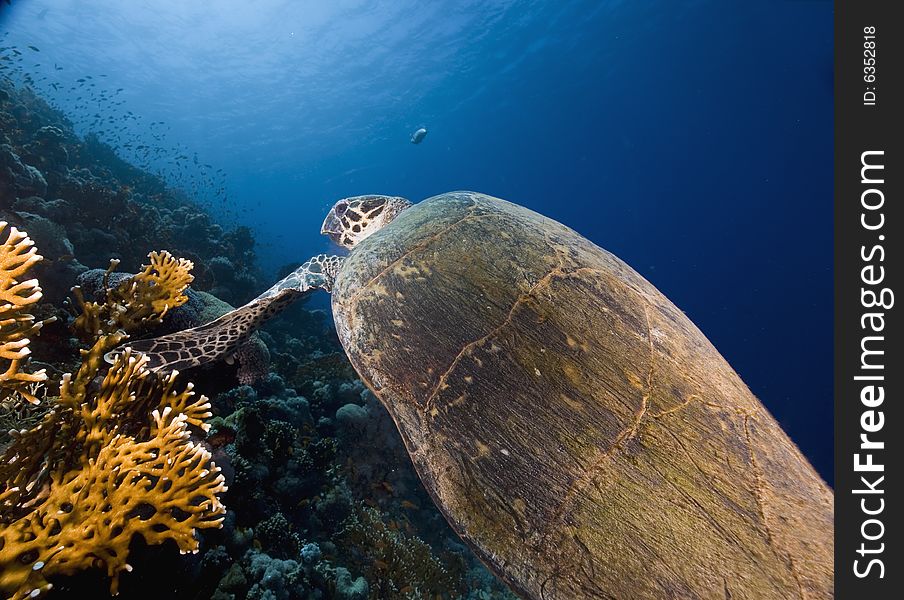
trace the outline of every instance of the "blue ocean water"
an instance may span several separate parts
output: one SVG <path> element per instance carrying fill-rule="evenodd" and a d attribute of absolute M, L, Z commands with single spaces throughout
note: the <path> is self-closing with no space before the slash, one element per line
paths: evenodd
<path fill-rule="evenodd" d="M 832 2 L 815 0 L 723 1 L 393 1 L 123 2 L 116 0 L 14 0 L 0 12 L 1 45 L 34 46 L 24 66 L 37 90 L 70 114 L 80 134 L 94 132 L 127 159 L 163 173 L 227 222 L 252 226 L 262 267 L 271 271 L 331 248 L 318 231 L 325 212 L 337 198 L 367 193 L 392 194 L 418 200 L 449 190 L 472 189 L 517 202 L 563 222 L 628 262 L 673 300 L 704 331 L 827 480 L 832 482 Z M 410 144 L 409 135 L 423 125 L 430 132 L 420 145 Z"/>

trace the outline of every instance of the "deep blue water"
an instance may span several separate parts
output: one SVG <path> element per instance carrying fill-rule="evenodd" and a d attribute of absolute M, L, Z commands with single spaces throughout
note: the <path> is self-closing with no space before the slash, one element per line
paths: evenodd
<path fill-rule="evenodd" d="M 88 0 L 14 0 L 0 12 L 3 45 L 37 46 L 25 65 L 40 91 L 70 113 L 80 132 L 97 131 L 125 157 L 166 173 L 228 222 L 253 226 L 263 267 L 271 271 L 330 248 L 318 232 L 324 213 L 337 198 L 367 193 L 395 194 L 417 200 L 453 189 L 473 189 L 515 201 L 563 222 L 630 263 L 684 310 L 722 352 L 827 480 L 832 481 L 832 2 L 815 0 L 743 2 L 716 0 L 489 2 L 394 0 L 216 2 Z M 430 130 L 422 145 L 411 145 L 408 136 L 421 125 Z"/>

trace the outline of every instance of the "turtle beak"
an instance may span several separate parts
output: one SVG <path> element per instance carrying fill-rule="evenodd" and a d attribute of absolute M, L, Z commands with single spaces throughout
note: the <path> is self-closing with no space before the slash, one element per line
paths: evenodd
<path fill-rule="evenodd" d="M 321 234 L 326 235 L 335 243 L 340 244 L 341 237 L 343 232 L 343 227 L 341 222 L 336 215 L 334 210 L 331 209 L 324 221 L 321 228 Z"/>

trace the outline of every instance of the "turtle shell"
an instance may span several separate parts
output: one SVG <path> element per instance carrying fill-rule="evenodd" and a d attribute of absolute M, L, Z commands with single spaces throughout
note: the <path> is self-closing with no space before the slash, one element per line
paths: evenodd
<path fill-rule="evenodd" d="M 393 416 L 423 484 L 457 533 L 518 593 L 528 598 L 828 598 L 833 596 L 833 495 L 825 483 L 707 339 L 673 303 L 622 261 L 561 224 L 515 204 L 476 193 L 456 192 L 433 197 L 411 207 L 352 251 L 335 281 L 332 304 L 339 336 L 355 369 Z"/>

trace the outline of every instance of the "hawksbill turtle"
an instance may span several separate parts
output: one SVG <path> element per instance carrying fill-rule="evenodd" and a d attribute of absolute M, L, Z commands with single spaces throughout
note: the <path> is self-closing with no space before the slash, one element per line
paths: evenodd
<path fill-rule="evenodd" d="M 152 369 L 183 369 L 228 356 L 264 321 L 292 301 L 318 288 L 332 293 L 332 309 L 340 340 L 353 366 L 393 417 L 423 484 L 454 529 L 492 570 L 522 596 L 534 599 L 627 598 L 831 598 L 833 594 L 833 494 L 772 417 L 708 340 L 678 308 L 627 264 L 560 223 L 518 205 L 478 193 L 454 191 L 413 204 L 396 196 L 361 196 L 337 201 L 324 221 L 321 231 L 350 252 L 346 257 L 318 255 L 249 303 L 206 325 L 154 339 L 131 342 L 132 348 L 149 356 Z"/>

